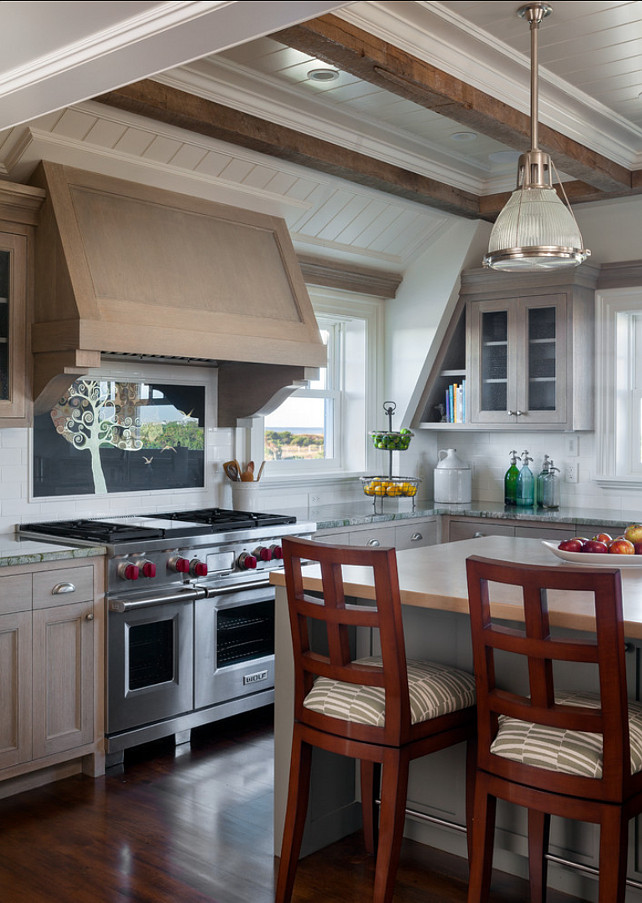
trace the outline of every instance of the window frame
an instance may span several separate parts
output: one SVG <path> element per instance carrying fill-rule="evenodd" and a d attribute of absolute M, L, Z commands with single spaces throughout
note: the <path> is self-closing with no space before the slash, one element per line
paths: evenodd
<path fill-rule="evenodd" d="M 633 443 L 640 444 L 642 427 L 642 363 L 635 352 L 642 347 L 642 287 L 602 289 L 596 293 L 596 452 L 597 475 L 595 481 L 604 488 L 642 490 L 642 463 L 634 462 Z"/>
<path fill-rule="evenodd" d="M 326 287 L 309 286 L 308 290 L 315 313 L 319 318 L 346 322 L 357 320 L 364 323 L 363 352 L 363 391 L 362 408 L 355 423 L 350 416 L 350 401 L 344 393 L 345 367 L 345 344 L 340 361 L 335 361 L 335 368 L 340 371 L 341 384 L 338 412 L 335 418 L 335 441 L 343 446 L 339 454 L 332 459 L 294 460 L 278 462 L 269 461 L 262 479 L 272 487 L 294 485 L 313 477 L 317 484 L 319 480 L 336 481 L 366 474 L 375 466 L 374 449 L 367 433 L 377 421 L 377 412 L 383 397 L 383 370 L 384 300 L 378 297 Z M 253 460 L 262 460 L 264 451 L 265 417 L 257 416 L 250 421 L 250 449 Z M 304 389 L 307 394 L 316 390 Z"/>

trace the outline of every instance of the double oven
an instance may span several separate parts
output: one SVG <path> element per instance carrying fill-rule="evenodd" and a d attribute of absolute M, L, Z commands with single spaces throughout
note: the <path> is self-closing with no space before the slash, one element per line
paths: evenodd
<path fill-rule="evenodd" d="M 106 745 L 107 767 L 122 763 L 126 748 L 173 734 L 178 742 L 187 742 L 191 728 L 272 703 L 274 696 L 274 591 L 269 582 L 269 571 L 282 567 L 281 540 L 288 535 L 311 537 L 316 525 L 285 515 L 231 511 L 219 508 L 151 515 L 22 525 L 21 536 L 106 547 L 107 662 L 106 699 Z"/>

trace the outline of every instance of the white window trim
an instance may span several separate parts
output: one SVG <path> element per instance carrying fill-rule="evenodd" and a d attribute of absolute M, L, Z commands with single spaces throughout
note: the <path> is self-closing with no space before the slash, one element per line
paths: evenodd
<path fill-rule="evenodd" d="M 375 450 L 367 435 L 368 430 L 378 422 L 378 412 L 382 404 L 384 381 L 383 367 L 384 353 L 383 345 L 384 333 L 384 301 L 378 297 L 322 287 L 310 286 L 308 290 L 315 311 L 319 316 L 338 317 L 359 317 L 367 322 L 366 340 L 365 407 L 365 468 L 357 470 L 346 468 L 321 468 L 314 470 L 309 467 L 299 472 L 294 468 L 274 473 L 274 469 L 267 466 L 262 480 L 272 488 L 296 487 L 314 478 L 315 485 L 353 480 L 357 477 L 372 472 L 376 465 Z M 264 417 L 256 417 L 246 424 L 250 427 L 250 457 L 254 460 L 263 460 Z M 247 425 L 239 421 L 239 426 Z"/>
<path fill-rule="evenodd" d="M 623 356 L 618 356 L 618 345 L 622 347 L 622 314 L 632 311 L 642 311 L 642 288 L 627 287 L 604 290 L 596 292 L 596 455 L 597 475 L 594 481 L 604 488 L 642 491 L 642 474 L 631 473 L 630 460 L 630 441 L 624 454 L 618 449 L 617 434 L 618 417 L 626 417 L 628 409 L 628 389 L 622 389 L 622 385 L 630 382 L 628 370 L 631 358 L 631 349 Z M 630 329 L 625 330 L 630 337 Z"/>

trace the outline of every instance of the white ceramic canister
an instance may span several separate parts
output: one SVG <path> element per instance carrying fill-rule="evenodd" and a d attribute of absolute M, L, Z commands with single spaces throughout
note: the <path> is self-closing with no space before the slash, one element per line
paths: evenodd
<path fill-rule="evenodd" d="M 438 462 L 434 471 L 434 501 L 438 503 L 453 504 L 465 504 L 471 501 L 472 493 L 471 468 L 458 457 L 455 449 L 439 449 L 438 456 Z"/>

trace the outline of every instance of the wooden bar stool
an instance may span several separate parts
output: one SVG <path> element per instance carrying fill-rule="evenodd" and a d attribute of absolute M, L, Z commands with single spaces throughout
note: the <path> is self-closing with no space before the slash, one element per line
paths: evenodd
<path fill-rule="evenodd" d="M 360 760 L 363 821 L 366 849 L 377 852 L 373 903 L 388 903 L 392 898 L 403 833 L 409 765 L 410 760 L 467 740 L 473 746 L 475 717 L 473 676 L 461 670 L 437 664 L 406 661 L 395 550 L 326 545 L 310 541 L 287 538 L 282 541 L 294 658 L 294 723 L 288 797 L 276 895 L 276 903 L 286 903 L 291 899 L 307 810 L 312 746 Z M 350 565 L 373 569 L 375 601 L 356 605 L 346 603 L 342 567 Z M 356 660 L 350 633 L 359 627 L 378 631 L 382 656 Z M 302 561 L 319 562 L 321 571 L 322 599 L 303 593 Z M 381 775 L 381 801 L 378 823 L 375 814 L 375 802 Z M 320 652 L 313 640 L 320 630 L 323 635 L 323 648 Z M 468 755 L 469 771 L 474 776 L 474 755 Z M 317 629 L 312 636 L 309 622 L 315 622 Z"/>
<path fill-rule="evenodd" d="M 599 873 L 599 903 L 623 903 L 625 896 L 628 820 L 642 811 L 642 706 L 627 700 L 620 570 L 583 567 L 513 565 L 472 556 L 467 562 L 467 568 L 478 715 L 478 760 L 473 817 L 472 851 L 468 903 L 484 903 L 488 900 L 491 875 L 496 801 L 498 797 L 528 808 L 528 842 L 531 903 L 540 903 L 546 897 L 546 857 L 551 814 L 600 824 Z M 596 639 L 562 639 L 551 637 L 546 591 L 582 592 L 595 603 Z M 491 621 L 488 583 L 507 584 L 523 597 L 525 626 L 515 630 Z M 599 694 L 565 692 L 554 687 L 554 661 L 592 663 L 597 670 Z M 527 661 L 529 695 L 521 695 L 495 683 L 495 650 L 514 653 Z"/>

